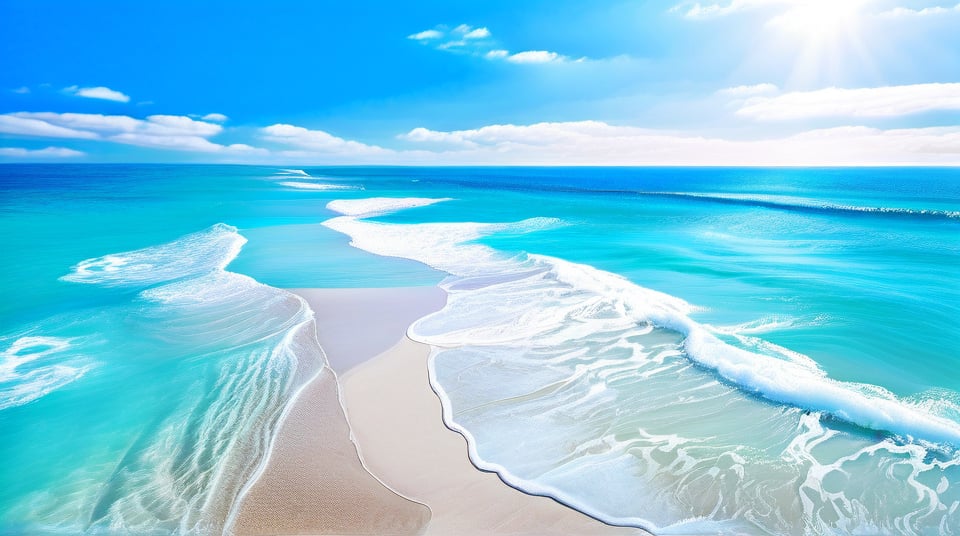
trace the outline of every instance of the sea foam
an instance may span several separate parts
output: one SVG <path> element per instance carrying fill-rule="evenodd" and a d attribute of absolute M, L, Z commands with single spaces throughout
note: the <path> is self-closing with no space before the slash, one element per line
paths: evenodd
<path fill-rule="evenodd" d="M 93 365 L 91 360 L 80 355 L 76 355 L 69 351 L 72 341 L 65 337 L 34 336 L 21 336 L 11 343 L 9 347 L 0 354 L 0 410 L 29 403 L 81 378 Z"/>
<path fill-rule="evenodd" d="M 872 397 L 863 393 L 859 386 L 831 380 L 819 369 L 811 370 L 809 357 L 800 366 L 791 359 L 777 359 L 735 347 L 718 339 L 708 328 L 689 318 L 695 308 L 679 298 L 637 285 L 618 275 L 560 259 L 541 255 L 527 255 L 524 261 L 499 258 L 492 248 L 465 242 L 500 232 L 528 232 L 556 227 L 563 224 L 556 219 L 536 218 L 512 224 L 436 223 L 401 225 L 366 222 L 356 217 L 329 219 L 324 225 L 351 236 L 354 245 L 377 254 L 409 258 L 459 277 L 474 276 L 479 272 L 500 273 L 504 278 L 515 272 L 548 274 L 556 284 L 556 292 L 579 296 L 560 313 L 544 309 L 538 318 L 530 318 L 519 337 L 525 338 L 564 327 L 562 322 L 575 318 L 580 311 L 605 317 L 605 323 L 619 323 L 626 327 L 641 323 L 649 323 L 685 335 L 684 349 L 688 357 L 744 389 L 773 401 L 824 412 L 857 425 L 906 437 L 960 446 L 960 424 L 928 414 L 899 400 Z M 447 199 L 376 199 L 336 201 L 327 204 L 330 210 L 361 217 L 440 202 Z M 492 342 L 481 337 L 476 343 Z"/>
<path fill-rule="evenodd" d="M 301 297 L 225 270 L 247 240 L 233 227 L 221 223 L 164 244 L 83 260 L 65 277 L 65 281 L 136 290 L 127 302 L 99 314 L 103 318 L 77 321 L 74 330 L 97 328 L 104 341 L 99 349 L 100 367 L 107 375 L 130 371 L 128 359 L 146 365 L 147 377 L 136 376 L 133 383 L 145 382 L 136 396 L 124 401 L 126 412 L 143 412 L 145 422 L 109 463 L 87 465 L 77 474 L 64 476 L 60 488 L 27 496 L 16 509 L 24 519 L 43 513 L 35 526 L 71 532 L 212 534 L 228 529 L 230 514 L 249 479 L 255 476 L 264 462 L 278 420 L 296 390 L 327 365 L 316 339 L 313 312 Z M 10 375 L 35 398 L 67 381 L 77 381 L 85 369 L 75 367 L 68 376 L 63 368 L 37 368 L 35 373 L 58 372 L 58 381 L 36 390 L 20 370 L 32 363 L 69 350 L 70 340 L 34 337 L 18 339 L 3 355 L 0 374 L 6 381 Z M 96 388 L 76 393 L 78 403 L 102 404 Z M 159 388 L 171 390 L 165 396 L 147 395 Z M 13 396 L 16 403 L 28 401 L 24 396 Z M 125 333 L 137 333 L 131 341 Z"/>
<path fill-rule="evenodd" d="M 784 195 L 684 192 L 637 192 L 644 196 L 686 198 L 725 203 L 738 204 L 798 211 L 840 213 L 868 215 L 872 214 L 879 215 L 931 218 L 940 218 L 955 219 L 960 218 L 960 211 L 929 209 L 917 209 L 900 207 L 855 205 L 817 199 Z"/>
<path fill-rule="evenodd" d="M 956 479 L 960 460 L 953 452 L 960 443 L 960 424 L 911 400 L 902 400 L 879 388 L 829 379 L 812 359 L 753 337 L 769 320 L 718 329 L 694 321 L 697 308 L 680 299 L 592 267 L 542 255 L 506 256 L 475 240 L 500 232 L 518 233 L 557 228 L 564 222 L 540 217 L 509 224 L 455 223 L 387 224 L 344 215 L 323 223 L 350 236 L 352 245 L 377 254 L 415 259 L 452 275 L 441 284 L 449 294 L 446 308 L 411 325 L 409 337 L 434 346 L 430 364 L 430 380 L 443 401 L 445 423 L 467 437 L 472 459 L 480 468 L 498 472 L 506 481 L 529 492 L 548 495 L 610 523 L 642 526 L 662 532 L 682 532 L 690 527 L 712 531 L 819 532 L 868 526 L 922 533 L 928 527 L 956 521 L 957 488 L 940 486 L 941 478 Z M 329 203 L 331 209 L 365 216 L 441 200 L 373 200 Z M 838 493 L 832 481 L 856 474 L 875 475 L 873 489 Z M 868 430 L 846 435 L 822 423 L 845 421 Z M 909 481 L 883 471 L 897 463 L 917 476 Z M 742 346 L 721 340 L 718 335 L 732 335 Z"/>
<path fill-rule="evenodd" d="M 326 183 L 311 183 L 299 181 L 282 181 L 277 184 L 291 188 L 305 190 L 317 190 L 321 191 L 336 190 L 350 190 L 355 188 L 347 185 L 330 184 Z"/>

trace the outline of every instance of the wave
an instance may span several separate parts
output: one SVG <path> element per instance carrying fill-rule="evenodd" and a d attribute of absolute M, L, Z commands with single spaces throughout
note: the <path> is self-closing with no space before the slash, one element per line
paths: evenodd
<path fill-rule="evenodd" d="M 563 222 L 541 217 L 510 224 L 452 223 L 392 224 L 362 220 L 365 214 L 379 214 L 405 203 L 381 199 L 370 201 L 371 208 L 328 220 L 323 224 L 350 236 L 352 245 L 380 255 L 410 258 L 451 274 L 441 285 L 449 292 L 446 308 L 413 324 L 407 335 L 432 346 L 430 381 L 443 401 L 445 422 L 467 438 L 474 463 L 528 492 L 550 496 L 608 522 L 656 529 L 765 530 L 775 533 L 797 532 L 797 526 L 902 527 L 924 526 L 956 515 L 945 513 L 958 493 L 884 474 L 889 463 L 907 463 L 923 482 L 945 474 L 956 480 L 960 458 L 952 454 L 960 444 L 960 423 L 913 400 L 899 399 L 879 387 L 831 380 L 810 358 L 752 337 L 783 321 L 768 319 L 722 330 L 699 324 L 690 317 L 696 309 L 682 299 L 634 284 L 620 276 L 553 257 L 529 254 L 507 257 L 475 240 L 499 232 L 519 233 L 559 227 Z M 906 497 L 903 504 L 888 506 L 870 492 L 837 493 L 831 471 L 847 475 L 869 470 L 876 475 L 880 497 Z M 784 447 L 791 443 L 798 466 L 783 466 Z M 717 335 L 732 335 L 742 346 L 721 340 Z M 842 423 L 852 423 L 851 434 L 839 434 Z M 703 478 L 717 494 L 704 493 Z M 327 208 L 345 208 L 338 201 Z M 826 459 L 842 451 L 840 459 Z"/>
<path fill-rule="evenodd" d="M 215 271 L 222 271 L 238 254 L 246 239 L 240 235 L 235 227 L 223 224 L 216 224 L 205 230 L 187 235 L 169 243 L 137 250 L 87 259 L 75 265 L 70 273 L 60 278 L 64 281 L 115 287 L 142 287 L 174 280 L 200 276 Z"/>
<path fill-rule="evenodd" d="M 296 390 L 328 364 L 316 340 L 314 314 L 302 298 L 225 269 L 246 241 L 233 226 L 219 224 L 165 244 L 88 259 L 77 264 L 63 281 L 137 290 L 127 301 L 99 311 L 92 318 L 76 320 L 71 330 L 89 330 L 103 340 L 96 354 L 102 385 L 95 382 L 73 394 L 79 402 L 95 407 L 121 402 L 100 400 L 102 391 L 123 393 L 124 411 L 113 417 L 122 421 L 125 414 L 137 415 L 137 436 L 115 444 L 125 450 L 97 453 L 110 458 L 99 464 L 87 464 L 63 478 L 59 488 L 27 495 L 12 511 L 37 531 L 207 534 L 223 532 L 245 484 L 267 459 L 269 446 L 281 415 Z M 22 361 L 64 351 L 69 340 L 20 339 L 6 354 Z M 93 424 L 120 438 L 127 430 L 108 421 Z M 127 379 L 128 386 L 116 385 L 115 373 Z M 89 440 L 97 442 L 96 431 Z"/>
<path fill-rule="evenodd" d="M 318 183 L 311 183 L 292 181 L 284 181 L 277 184 L 295 189 L 312 190 L 351 190 L 356 188 L 352 186 L 334 184 Z"/>
<path fill-rule="evenodd" d="M 26 404 L 42 397 L 81 378 L 94 365 L 90 360 L 68 352 L 71 346 L 71 340 L 67 338 L 43 336 L 22 336 L 12 342 L 9 347 L 0 354 L 0 410 Z"/>
<path fill-rule="evenodd" d="M 359 216 L 336 218 L 325 222 L 326 226 L 351 236 L 354 245 L 377 254 L 414 259 L 458 277 L 473 276 L 478 272 L 528 275 L 533 272 L 535 283 L 546 274 L 562 288 L 584 294 L 577 304 L 590 312 L 601 309 L 614 314 L 611 318 L 628 326 L 646 322 L 685 336 L 684 349 L 687 356 L 745 390 L 773 401 L 824 412 L 862 427 L 895 434 L 960 447 L 960 424 L 929 415 L 896 399 L 878 398 L 864 394 L 858 386 L 828 379 L 820 369 L 810 369 L 808 357 L 802 366 L 791 359 L 777 359 L 735 347 L 719 339 L 709 328 L 691 319 L 692 306 L 679 298 L 639 286 L 618 275 L 553 257 L 529 254 L 523 263 L 513 259 L 499 260 L 492 249 L 482 245 L 462 243 L 498 232 L 527 232 L 555 227 L 561 224 L 557 219 L 536 218 L 513 224 L 444 223 L 409 225 L 396 225 L 363 221 L 359 218 L 402 208 L 440 202 L 446 199 L 390 200 L 378 199 L 328 203 L 328 208 L 338 212 L 353 210 Z M 570 314 L 559 316 L 544 314 L 549 323 L 529 318 L 526 329 L 511 336 L 522 340 L 563 327 L 557 319 L 570 320 Z M 479 332 L 470 331 L 476 343 L 485 344 L 505 341 L 483 338 Z M 749 325 L 743 331 L 756 331 L 756 326 Z M 432 340 L 442 346 L 452 341 Z"/>
<path fill-rule="evenodd" d="M 328 209 L 345 215 L 357 217 L 370 217 L 403 209 L 420 207 L 451 200 L 450 198 L 415 198 L 411 197 L 400 198 L 377 197 L 373 198 L 342 200 L 335 200 L 327 204 Z"/>
<path fill-rule="evenodd" d="M 280 169 L 277 175 L 294 175 L 306 177 L 310 177 L 310 175 L 305 171 L 301 169 Z"/>
<path fill-rule="evenodd" d="M 960 218 L 960 211 L 928 209 L 912 209 L 908 208 L 865 206 L 844 204 L 808 198 L 778 195 L 709 193 L 679 192 L 635 192 L 643 196 L 694 199 L 719 203 L 772 208 L 805 212 L 840 214 L 852 215 L 867 214 L 922 218 L 955 219 Z"/>

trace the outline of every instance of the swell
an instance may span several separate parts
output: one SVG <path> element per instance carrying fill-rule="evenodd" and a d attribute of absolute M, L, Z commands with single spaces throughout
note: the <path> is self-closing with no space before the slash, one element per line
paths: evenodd
<path fill-rule="evenodd" d="M 915 209 L 891 207 L 847 205 L 818 200 L 794 198 L 782 199 L 777 196 L 679 192 L 635 192 L 636 194 L 647 197 L 656 197 L 695 200 L 719 204 L 758 207 L 784 210 L 802 213 L 837 215 L 852 217 L 863 216 L 883 216 L 895 218 L 934 219 L 949 220 L 960 219 L 960 211 L 954 211 L 930 209 Z"/>
<path fill-rule="evenodd" d="M 778 196 L 767 196 L 760 194 L 747 195 L 700 192 L 681 192 L 642 190 L 630 188 L 587 188 L 578 186 L 534 183 L 497 183 L 497 188 L 509 191 L 524 192 L 537 191 L 621 197 L 632 196 L 669 198 L 729 205 L 748 206 L 783 210 L 811 214 L 825 214 L 849 217 L 883 217 L 928 220 L 951 220 L 960 219 L 960 210 L 927 209 L 843 204 L 824 200 L 794 198 L 790 200 L 773 200 Z M 448 179 L 436 182 L 467 188 L 477 188 L 477 182 Z"/>

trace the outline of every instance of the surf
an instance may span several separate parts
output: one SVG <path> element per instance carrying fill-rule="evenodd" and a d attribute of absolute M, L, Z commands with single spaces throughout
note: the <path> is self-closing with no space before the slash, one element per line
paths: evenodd
<path fill-rule="evenodd" d="M 553 257 L 526 253 L 507 257 L 477 240 L 500 233 L 528 233 L 566 225 L 557 219 L 534 218 L 511 224 L 447 223 L 392 224 L 362 219 L 404 208 L 429 206 L 440 199 L 333 201 L 327 209 L 353 214 L 328 220 L 323 224 L 350 236 L 352 245 L 380 255 L 412 258 L 451 275 L 440 285 L 450 294 L 446 308 L 411 325 L 409 337 L 434 347 L 430 378 L 444 405 L 445 423 L 467 437 L 475 465 L 499 473 L 506 481 L 529 492 L 548 495 L 610 523 L 642 526 L 660 531 L 690 528 L 678 504 L 663 497 L 638 496 L 627 479 L 615 476 L 643 470 L 649 480 L 632 486 L 651 486 L 677 498 L 693 492 L 691 479 L 703 478 L 718 466 L 730 471 L 715 504 L 700 503 L 698 525 L 718 530 L 749 526 L 777 532 L 806 523 L 830 525 L 833 485 L 810 479 L 812 474 L 829 475 L 828 464 L 838 464 L 847 475 L 867 452 L 883 452 L 889 461 L 904 454 L 925 478 L 956 478 L 960 423 L 911 400 L 901 399 L 878 387 L 829 379 L 810 357 L 766 344 L 763 354 L 732 344 L 725 335 L 750 336 L 763 321 L 718 330 L 691 319 L 697 308 L 674 296 L 642 287 L 618 275 Z M 821 498 L 808 504 L 784 490 L 785 510 L 795 516 L 752 523 L 750 501 L 762 501 L 762 487 L 774 485 L 771 474 Z M 905 518 L 885 507 L 860 510 L 848 506 L 868 499 L 844 496 L 848 526 L 897 526 Z M 746 418 L 778 433 L 756 431 L 753 439 L 739 439 L 718 427 L 741 426 Z M 959 499 L 952 488 L 941 490 L 935 485 L 923 487 L 935 507 Z M 792 445 L 807 466 L 798 471 L 774 469 Z M 938 514 L 920 515 L 929 504 L 898 505 L 922 523 L 948 519 Z M 654 502 L 658 517 L 638 517 L 631 500 Z M 831 461 L 818 450 L 826 443 L 847 451 L 845 461 Z M 878 486 L 903 493 L 903 481 L 878 476 Z M 764 454 L 731 465 L 728 460 L 744 448 Z M 571 423 L 549 425 L 542 422 L 543 415 L 565 415 Z M 564 454 L 547 441 L 582 446 Z M 513 440 L 525 445 L 526 454 L 514 454 L 507 446 Z M 654 409 L 678 419 L 669 428 Z M 544 439 L 523 437 L 524 429 L 537 429 Z M 691 449 L 703 451 L 686 462 L 681 462 Z M 584 430 L 606 420 L 618 424 Z M 660 450 L 675 461 L 657 461 Z M 646 420 L 632 420 L 631 412 L 647 415 Z M 623 423 L 636 423 L 629 433 Z"/>
<path fill-rule="evenodd" d="M 313 312 L 302 298 L 225 269 L 247 241 L 234 226 L 218 224 L 166 243 L 82 260 L 60 279 L 66 283 L 90 285 L 102 292 L 120 292 L 118 302 L 93 314 L 70 316 L 69 329 L 88 334 L 80 337 L 20 337 L 3 355 L 13 371 L 30 363 L 69 352 L 96 354 L 96 362 L 82 363 L 93 372 L 75 365 L 67 387 L 56 384 L 36 386 L 29 375 L 14 378 L 23 389 L 33 388 L 32 399 L 18 398 L 17 403 L 61 405 L 52 395 L 69 390 L 75 405 L 57 411 L 58 418 L 69 419 L 76 407 L 97 408 L 113 400 L 126 410 L 104 414 L 104 421 L 94 421 L 74 439 L 85 441 L 81 451 L 114 436 L 129 438 L 96 449 L 96 458 L 65 476 L 49 491 L 26 494 L 10 510 L 28 526 L 67 532 L 114 532 L 204 534 L 224 531 L 234 504 L 267 458 L 272 438 L 283 412 L 297 390 L 327 364 L 316 338 Z M 40 322 L 54 331 L 64 318 Z M 138 334 L 133 340 L 124 336 L 128 331 Z"/>

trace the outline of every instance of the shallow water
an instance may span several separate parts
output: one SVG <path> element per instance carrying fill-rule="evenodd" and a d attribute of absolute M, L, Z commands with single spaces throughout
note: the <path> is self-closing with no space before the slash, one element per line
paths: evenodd
<path fill-rule="evenodd" d="M 233 498 L 259 461 L 278 415 L 305 371 L 322 359 L 318 349 L 295 334 L 312 329 L 310 312 L 301 301 L 276 287 L 442 285 L 451 296 L 445 309 L 414 324 L 410 336 L 434 345 L 430 379 L 444 400 L 445 420 L 469 437 L 473 461 L 528 491 L 551 495 L 607 521 L 677 532 L 949 534 L 960 531 L 960 359 L 955 350 L 960 314 L 960 171 L 936 169 L 491 169 L 345 168 L 295 170 L 234 166 L 0 166 L 0 223 L 7 301 L 0 305 L 0 453 L 14 470 L 0 474 L 0 524 L 5 530 L 137 533 L 219 533 Z"/>

